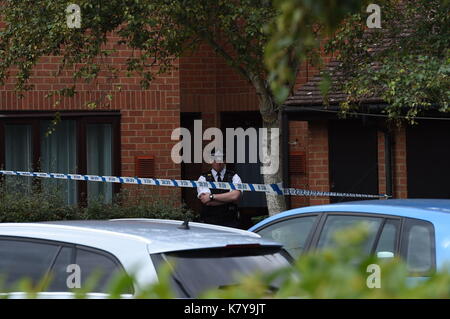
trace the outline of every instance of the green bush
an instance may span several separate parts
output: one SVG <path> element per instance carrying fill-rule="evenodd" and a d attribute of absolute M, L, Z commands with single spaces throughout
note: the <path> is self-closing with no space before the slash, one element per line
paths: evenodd
<path fill-rule="evenodd" d="M 86 207 L 73 206 L 66 204 L 57 183 L 43 186 L 37 183 L 30 182 L 25 178 L 21 177 L 15 178 L 9 176 L 6 181 L 0 184 L 0 222 L 30 222 L 64 220 L 88 220 L 122 218 L 155 218 L 160 219 L 191 220 L 195 217 L 190 210 L 173 200 L 157 198 L 156 195 L 149 194 L 143 191 L 130 191 L 125 189 L 116 196 L 112 203 L 103 203 L 102 199 L 91 200 Z"/>

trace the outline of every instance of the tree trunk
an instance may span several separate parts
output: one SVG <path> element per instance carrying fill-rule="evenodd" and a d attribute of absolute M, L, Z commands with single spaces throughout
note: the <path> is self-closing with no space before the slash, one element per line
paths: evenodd
<path fill-rule="evenodd" d="M 280 128 L 281 120 L 277 117 L 276 121 L 270 122 L 263 121 L 263 126 L 267 131 L 267 144 L 268 154 L 271 154 L 269 165 L 266 163 L 262 163 L 262 170 L 267 169 L 268 173 L 263 171 L 264 180 L 264 184 L 275 184 L 283 182 L 283 166 L 281 144 L 281 126 Z M 267 206 L 269 210 L 269 215 L 272 216 L 286 210 L 286 198 L 282 195 L 273 195 L 266 192 Z M 274 129 L 278 129 L 279 133 L 274 132 Z M 279 162 L 275 165 L 274 160 Z M 278 166 L 275 171 L 274 166 Z M 275 151 L 275 155 L 271 153 Z M 276 142 L 279 145 L 275 145 Z"/>
<path fill-rule="evenodd" d="M 282 133 L 280 112 L 278 111 L 274 101 L 270 96 L 262 95 L 260 108 L 263 121 L 263 128 L 267 130 L 267 135 L 266 144 L 267 150 L 266 154 L 271 155 L 263 161 L 262 166 L 262 172 L 265 184 L 275 184 L 283 182 L 283 153 L 281 139 Z M 266 192 L 267 205 L 270 217 L 271 216 L 286 210 L 286 201 L 284 195 L 273 195 Z M 266 135 L 264 132 L 262 136 Z"/>

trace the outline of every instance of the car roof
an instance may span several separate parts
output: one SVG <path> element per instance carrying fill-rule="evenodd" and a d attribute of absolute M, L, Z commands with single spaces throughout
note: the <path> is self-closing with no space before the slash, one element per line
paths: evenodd
<path fill-rule="evenodd" d="M 275 220 L 288 217 L 299 214 L 327 212 L 355 212 L 379 214 L 394 215 L 415 218 L 421 218 L 430 220 L 445 219 L 450 219 L 450 200 L 444 199 L 389 199 L 385 200 L 373 200 L 353 201 L 324 205 L 320 205 L 297 208 L 283 212 L 262 221 L 248 230 L 253 231 Z"/>
<path fill-rule="evenodd" d="M 276 246 L 280 244 L 263 239 L 258 235 L 244 230 L 198 223 L 189 223 L 189 229 L 181 229 L 182 221 L 147 219 L 118 219 L 113 220 L 56 221 L 33 223 L 10 223 L 0 224 L 0 236 L 16 236 L 52 240 L 90 246 L 101 249 L 110 250 L 109 248 L 116 245 L 130 246 L 134 243 L 146 244 L 150 253 L 154 253 L 185 250 L 224 247 L 228 245 L 238 245 L 255 244 Z"/>
<path fill-rule="evenodd" d="M 369 200 L 357 201 L 341 203 L 337 203 L 334 205 L 350 205 L 348 204 L 357 205 L 366 205 L 387 206 L 400 207 L 413 208 L 432 211 L 450 212 L 450 200 L 446 199 L 389 199 L 387 200 Z"/>

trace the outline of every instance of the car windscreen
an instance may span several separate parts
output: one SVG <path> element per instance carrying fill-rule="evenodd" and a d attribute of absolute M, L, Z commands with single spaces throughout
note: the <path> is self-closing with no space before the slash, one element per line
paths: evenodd
<path fill-rule="evenodd" d="M 197 297 L 207 290 L 218 288 L 223 288 L 238 284 L 241 277 L 251 274 L 257 273 L 270 273 L 279 269 L 290 265 L 289 255 L 279 247 L 259 248 L 235 248 L 208 249 L 184 251 L 153 255 L 152 258 L 158 268 L 169 262 L 172 268 L 171 279 L 173 289 L 179 297 L 184 297 L 193 298 Z"/>

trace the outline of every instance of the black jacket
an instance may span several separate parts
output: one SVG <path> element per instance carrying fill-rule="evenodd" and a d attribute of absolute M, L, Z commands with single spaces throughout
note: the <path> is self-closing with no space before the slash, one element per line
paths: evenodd
<path fill-rule="evenodd" d="M 218 206 L 209 206 L 203 205 L 201 213 L 201 220 L 206 223 L 234 227 L 238 227 L 238 217 L 239 219 L 238 209 L 237 205 L 233 203 L 228 203 Z M 236 173 L 233 171 L 226 169 L 223 179 L 223 182 L 227 182 L 232 183 L 233 177 Z M 215 180 L 211 170 L 206 172 L 201 175 L 209 182 L 215 182 Z M 229 192 L 229 190 L 215 189 L 210 189 L 212 194 L 220 194 Z"/>

